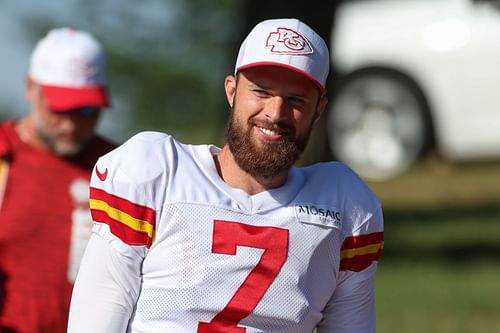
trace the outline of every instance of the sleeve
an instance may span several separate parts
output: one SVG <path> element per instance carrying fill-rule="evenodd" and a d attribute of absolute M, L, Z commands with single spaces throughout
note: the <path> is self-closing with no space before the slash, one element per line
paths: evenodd
<path fill-rule="evenodd" d="M 384 245 L 383 230 L 383 214 L 379 205 L 375 212 L 357 228 L 353 232 L 350 236 L 345 238 L 341 248 L 339 271 L 336 288 L 331 298 L 323 312 L 323 318 L 317 329 L 317 333 L 372 333 L 376 332 L 374 285 L 374 278 Z"/>
<path fill-rule="evenodd" d="M 107 241 L 96 231 L 92 235 L 87 246 L 74 287 L 70 308 L 68 327 L 68 333 L 126 333 L 128 322 L 133 311 L 139 292 L 141 278 L 140 273 L 140 267 L 142 260 L 141 251 L 128 251 L 126 257 L 115 248 L 125 244 L 112 244 L 120 240 Z"/>
<path fill-rule="evenodd" d="M 142 263 L 154 241 L 157 217 L 160 213 L 164 190 L 166 186 L 166 157 L 161 142 L 167 136 L 151 133 L 143 133 L 134 137 L 115 150 L 99 158 L 92 173 L 89 194 L 89 204 L 93 222 L 92 235 L 86 248 L 77 276 L 72 296 L 68 326 L 68 332 L 73 333 L 87 332 L 100 333 L 112 333 L 125 332 L 139 295 L 141 285 Z"/>
<path fill-rule="evenodd" d="M 375 317 L 374 286 L 374 267 L 370 267 L 366 271 L 368 278 L 364 279 L 355 278 L 356 273 L 350 272 L 346 274 L 345 279 L 342 283 L 338 285 L 332 298 L 323 312 L 323 318 L 317 328 L 317 333 L 372 333 L 376 332 Z"/>

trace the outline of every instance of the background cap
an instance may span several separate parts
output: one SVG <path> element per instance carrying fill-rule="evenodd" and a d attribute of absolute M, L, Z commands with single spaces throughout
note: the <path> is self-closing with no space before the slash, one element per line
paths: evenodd
<path fill-rule="evenodd" d="M 40 85 L 49 107 L 54 111 L 64 111 L 85 106 L 105 107 L 109 106 L 109 101 L 107 96 L 105 71 L 106 61 L 104 52 L 98 41 L 87 32 L 68 28 L 58 28 L 52 30 L 42 39 L 38 42 L 31 56 L 29 74 L 30 78 Z"/>
<path fill-rule="evenodd" d="M 240 48 L 235 68 L 235 74 L 244 69 L 252 67 L 268 65 L 288 68 L 304 75 L 313 81 L 319 87 L 322 92 L 326 91 L 325 85 L 329 70 L 329 63 L 330 61 L 328 49 L 322 37 L 320 36 L 306 24 L 296 19 L 270 19 L 262 22 L 256 25 L 243 42 Z"/>

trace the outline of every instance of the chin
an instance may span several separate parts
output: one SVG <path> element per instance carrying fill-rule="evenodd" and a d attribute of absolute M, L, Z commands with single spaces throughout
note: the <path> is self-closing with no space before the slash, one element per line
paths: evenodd
<path fill-rule="evenodd" d="M 77 143 L 59 143 L 54 146 L 54 150 L 57 155 L 65 157 L 72 157 L 78 154 L 83 148 L 83 144 Z"/>

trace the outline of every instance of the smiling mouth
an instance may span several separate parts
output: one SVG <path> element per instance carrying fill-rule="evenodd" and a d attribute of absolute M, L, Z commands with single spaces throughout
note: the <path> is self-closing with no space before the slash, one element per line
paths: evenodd
<path fill-rule="evenodd" d="M 261 127 L 257 127 L 261 132 L 267 135 L 272 136 L 279 136 L 283 133 L 278 129 L 272 129 Z"/>
<path fill-rule="evenodd" d="M 268 125 L 264 127 L 258 125 L 254 125 L 258 132 L 260 134 L 258 135 L 260 139 L 269 142 L 281 142 L 288 141 L 289 135 L 289 131 L 283 128 L 281 128 L 277 125 L 273 125 L 271 129 Z"/>

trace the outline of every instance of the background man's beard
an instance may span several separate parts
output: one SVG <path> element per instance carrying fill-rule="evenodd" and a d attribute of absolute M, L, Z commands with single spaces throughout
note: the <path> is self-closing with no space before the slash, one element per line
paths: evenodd
<path fill-rule="evenodd" d="M 91 137 L 85 138 L 77 142 L 70 142 L 58 141 L 56 132 L 51 132 L 47 130 L 39 117 L 37 115 L 33 118 L 35 130 L 38 136 L 49 149 L 59 156 L 70 158 L 78 154 L 83 148 L 85 144 L 89 141 Z"/>
<path fill-rule="evenodd" d="M 72 157 L 78 154 L 83 148 L 83 144 L 81 143 L 58 142 L 55 138 L 42 134 L 41 138 L 45 143 L 56 155 L 64 157 Z"/>
<path fill-rule="evenodd" d="M 261 145 L 257 145 L 252 138 L 251 128 L 245 131 L 244 127 L 234 118 L 235 110 L 233 109 L 230 114 L 226 132 L 226 140 L 237 164 L 246 172 L 255 177 L 271 177 L 289 169 L 299 158 L 307 143 L 308 137 L 293 141 L 266 142 L 262 140 Z"/>

